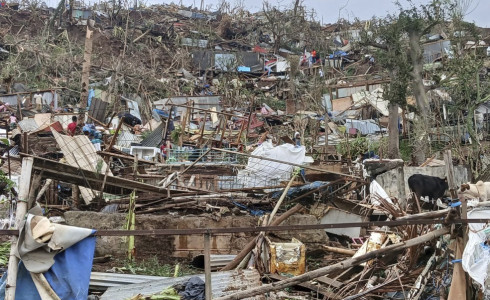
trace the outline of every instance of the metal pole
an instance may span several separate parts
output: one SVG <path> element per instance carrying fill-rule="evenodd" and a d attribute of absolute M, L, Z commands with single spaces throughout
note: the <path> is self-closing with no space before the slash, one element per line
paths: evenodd
<path fill-rule="evenodd" d="M 22 168 L 19 188 L 19 192 L 17 204 L 15 224 L 13 229 L 18 229 L 26 214 L 28 209 L 27 204 L 31 182 L 31 178 L 33 167 L 33 163 L 34 159 L 31 157 L 27 157 L 22 159 Z M 17 239 L 15 235 L 12 239 L 8 268 L 5 292 L 5 300 L 14 300 L 15 298 L 16 287 L 18 268 L 19 260 L 16 255 Z"/>
<path fill-rule="evenodd" d="M 207 234 L 204 234 L 204 253 L 205 275 L 205 299 L 207 300 L 211 300 L 212 298 L 211 274 L 210 250 L 210 242 L 211 236 L 209 233 L 205 233 Z"/>

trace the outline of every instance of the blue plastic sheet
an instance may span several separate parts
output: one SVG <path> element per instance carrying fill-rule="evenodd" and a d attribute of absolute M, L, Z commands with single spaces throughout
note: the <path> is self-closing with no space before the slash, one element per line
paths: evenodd
<path fill-rule="evenodd" d="M 56 293 L 62 300 L 86 300 L 88 296 L 89 285 L 96 240 L 95 236 L 90 236 L 67 249 L 59 253 L 54 257 L 55 262 L 51 269 L 44 273 L 45 278 Z M 41 300 L 30 274 L 20 261 L 17 279 L 15 300 Z M 5 299 L 5 289 L 7 273 L 6 272 L 0 280 L 0 299 Z"/>
<path fill-rule="evenodd" d="M 234 205 L 242 209 L 247 211 L 253 216 L 261 216 L 265 214 L 266 212 L 262 210 L 259 210 L 250 208 L 247 206 L 237 202 L 232 202 Z"/>
<path fill-rule="evenodd" d="M 320 181 L 316 181 L 302 186 L 297 187 L 293 187 L 289 189 L 286 196 L 289 198 L 298 196 L 310 191 L 321 187 L 328 184 L 330 182 Z M 284 190 L 284 189 L 272 193 L 271 198 L 274 199 L 280 198 Z M 331 187 L 328 188 L 331 189 Z"/>
<path fill-rule="evenodd" d="M 89 109 L 91 105 L 92 99 L 93 98 L 95 97 L 95 93 L 94 89 L 89 89 L 88 99 L 87 104 L 87 110 Z"/>
<path fill-rule="evenodd" d="M 164 117 L 167 118 L 169 117 L 169 115 L 166 111 L 158 109 L 154 108 L 156 109 L 153 109 L 153 113 L 154 112 L 159 115 Z"/>

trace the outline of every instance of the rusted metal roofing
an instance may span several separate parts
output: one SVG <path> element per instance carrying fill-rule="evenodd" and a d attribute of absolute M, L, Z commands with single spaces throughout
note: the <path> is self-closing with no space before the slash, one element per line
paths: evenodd
<path fill-rule="evenodd" d="M 256 270 L 243 270 L 241 271 L 213 272 L 212 275 L 212 294 L 213 298 L 219 297 L 261 285 L 260 276 Z M 196 275 L 158 280 L 109 288 L 100 298 L 100 300 L 127 299 L 139 294 L 146 295 L 150 295 L 158 293 L 167 288 L 178 284 L 182 284 L 189 280 L 191 277 L 198 276 L 204 281 L 204 274 Z M 260 300 L 265 299 L 263 295 L 245 299 L 255 299 Z"/>

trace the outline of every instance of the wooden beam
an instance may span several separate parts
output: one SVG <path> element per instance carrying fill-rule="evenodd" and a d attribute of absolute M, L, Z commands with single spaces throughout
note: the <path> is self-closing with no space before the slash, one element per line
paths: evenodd
<path fill-rule="evenodd" d="M 107 149 L 109 150 L 113 147 L 116 142 L 118 135 L 123 123 L 124 123 L 123 120 L 125 118 L 120 118 L 119 121 L 118 125 L 114 134 Z"/>
<path fill-rule="evenodd" d="M 37 171 L 42 171 L 42 177 L 57 180 L 64 182 L 86 187 L 92 189 L 101 190 L 104 180 L 104 174 L 94 172 L 80 169 L 72 166 L 43 158 L 31 156 L 24 154 L 20 154 L 24 157 L 31 157 L 34 159 L 33 168 Z M 163 194 L 167 192 L 167 190 L 156 186 L 113 176 L 107 176 L 103 192 L 115 194 L 128 194 L 135 190 L 146 192 Z M 171 191 L 170 194 L 182 193 L 182 191 Z"/>
<path fill-rule="evenodd" d="M 133 162 L 134 160 L 134 156 L 129 154 L 126 154 L 126 155 L 109 152 L 103 151 L 97 151 L 97 154 L 104 156 L 116 157 L 117 158 L 128 160 Z M 156 162 L 142 159 L 138 159 L 139 163 L 141 163 L 152 164 L 152 165 L 156 164 Z"/>
<path fill-rule="evenodd" d="M 234 117 L 241 118 L 248 118 L 248 116 L 243 116 L 237 115 L 230 113 L 213 111 L 208 109 L 204 109 L 198 108 L 191 106 L 186 105 L 172 104 L 173 106 L 186 108 L 204 112 L 220 114 L 222 115 Z"/>

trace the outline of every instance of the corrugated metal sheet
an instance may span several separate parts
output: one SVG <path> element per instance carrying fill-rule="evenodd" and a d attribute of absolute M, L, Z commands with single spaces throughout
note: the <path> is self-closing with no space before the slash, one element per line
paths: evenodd
<path fill-rule="evenodd" d="M 141 142 L 142 146 L 149 147 L 157 147 L 158 145 L 162 140 L 165 123 L 162 122 L 158 127 L 151 132 L 149 136 L 148 136 Z"/>
<path fill-rule="evenodd" d="M 125 125 L 122 125 L 121 129 L 117 138 L 116 145 L 120 147 L 129 148 L 131 147 L 131 143 L 140 143 L 141 139 L 141 138 L 131 133 L 129 127 Z"/>
<path fill-rule="evenodd" d="M 181 41 L 181 45 L 186 46 L 197 47 L 202 48 L 206 48 L 208 44 L 208 40 L 195 39 L 189 38 L 182 38 Z"/>
<path fill-rule="evenodd" d="M 213 298 L 219 297 L 261 285 L 260 276 L 256 270 L 244 270 L 239 272 L 233 271 L 212 273 L 212 294 Z M 101 296 L 100 300 L 128 299 L 138 294 L 149 295 L 161 292 L 163 290 L 174 285 L 184 283 L 194 276 L 199 276 L 204 282 L 204 276 L 203 274 L 197 275 L 159 280 L 136 284 L 134 284 L 118 287 L 111 287 Z M 251 298 L 245 298 L 248 299 L 266 299 L 261 295 Z"/>
<path fill-rule="evenodd" d="M 221 112 L 222 108 L 220 102 L 221 104 L 221 96 L 201 96 L 189 97 L 179 96 L 177 97 L 167 98 L 159 100 L 154 102 L 154 104 L 158 109 L 169 108 L 171 103 L 172 104 L 184 105 L 189 101 L 193 101 L 194 107 L 202 109 L 210 109 L 215 107 L 217 112 Z M 177 115 L 182 115 L 186 108 L 179 107 L 175 107 Z M 198 111 L 195 111 L 195 113 L 199 113 Z"/>
<path fill-rule="evenodd" d="M 28 132 L 35 131 L 40 127 L 38 125 L 34 119 L 25 119 L 23 120 L 18 122 L 18 125 L 20 129 L 24 132 Z"/>
<path fill-rule="evenodd" d="M 105 290 L 110 287 L 114 287 L 124 285 L 141 283 L 151 281 L 166 279 L 167 277 L 152 276 L 140 275 L 126 274 L 110 273 L 96 272 L 92 272 L 90 278 L 90 288 L 93 289 L 106 291 Z"/>
<path fill-rule="evenodd" d="M 10 105 L 17 105 L 17 95 L 13 95 L 9 96 L 0 96 L 0 101 L 3 103 L 8 103 Z"/>
<path fill-rule="evenodd" d="M 81 169 L 99 173 L 102 174 L 107 174 L 112 177 L 112 173 L 103 159 L 96 153 L 96 149 L 86 135 L 78 135 L 73 137 L 59 134 L 55 130 L 51 130 L 64 155 L 64 157 L 70 166 L 77 167 Z M 92 190 L 84 187 L 80 187 L 80 191 L 86 204 L 89 204 L 90 202 L 96 195 Z"/>
<path fill-rule="evenodd" d="M 192 62 L 195 68 L 200 70 L 204 70 L 215 67 L 220 70 L 227 71 L 234 71 L 236 66 L 244 66 L 253 68 L 255 67 L 259 67 L 258 69 L 262 70 L 263 63 L 260 61 L 258 53 L 250 52 L 235 52 L 213 51 L 197 51 L 192 54 Z M 233 68 L 227 65 L 233 63 Z M 223 65 L 227 66 L 223 68 Z"/>
<path fill-rule="evenodd" d="M 93 118 L 105 124 L 105 120 L 106 110 L 109 103 L 102 100 L 94 97 L 92 99 L 88 114 Z"/>

